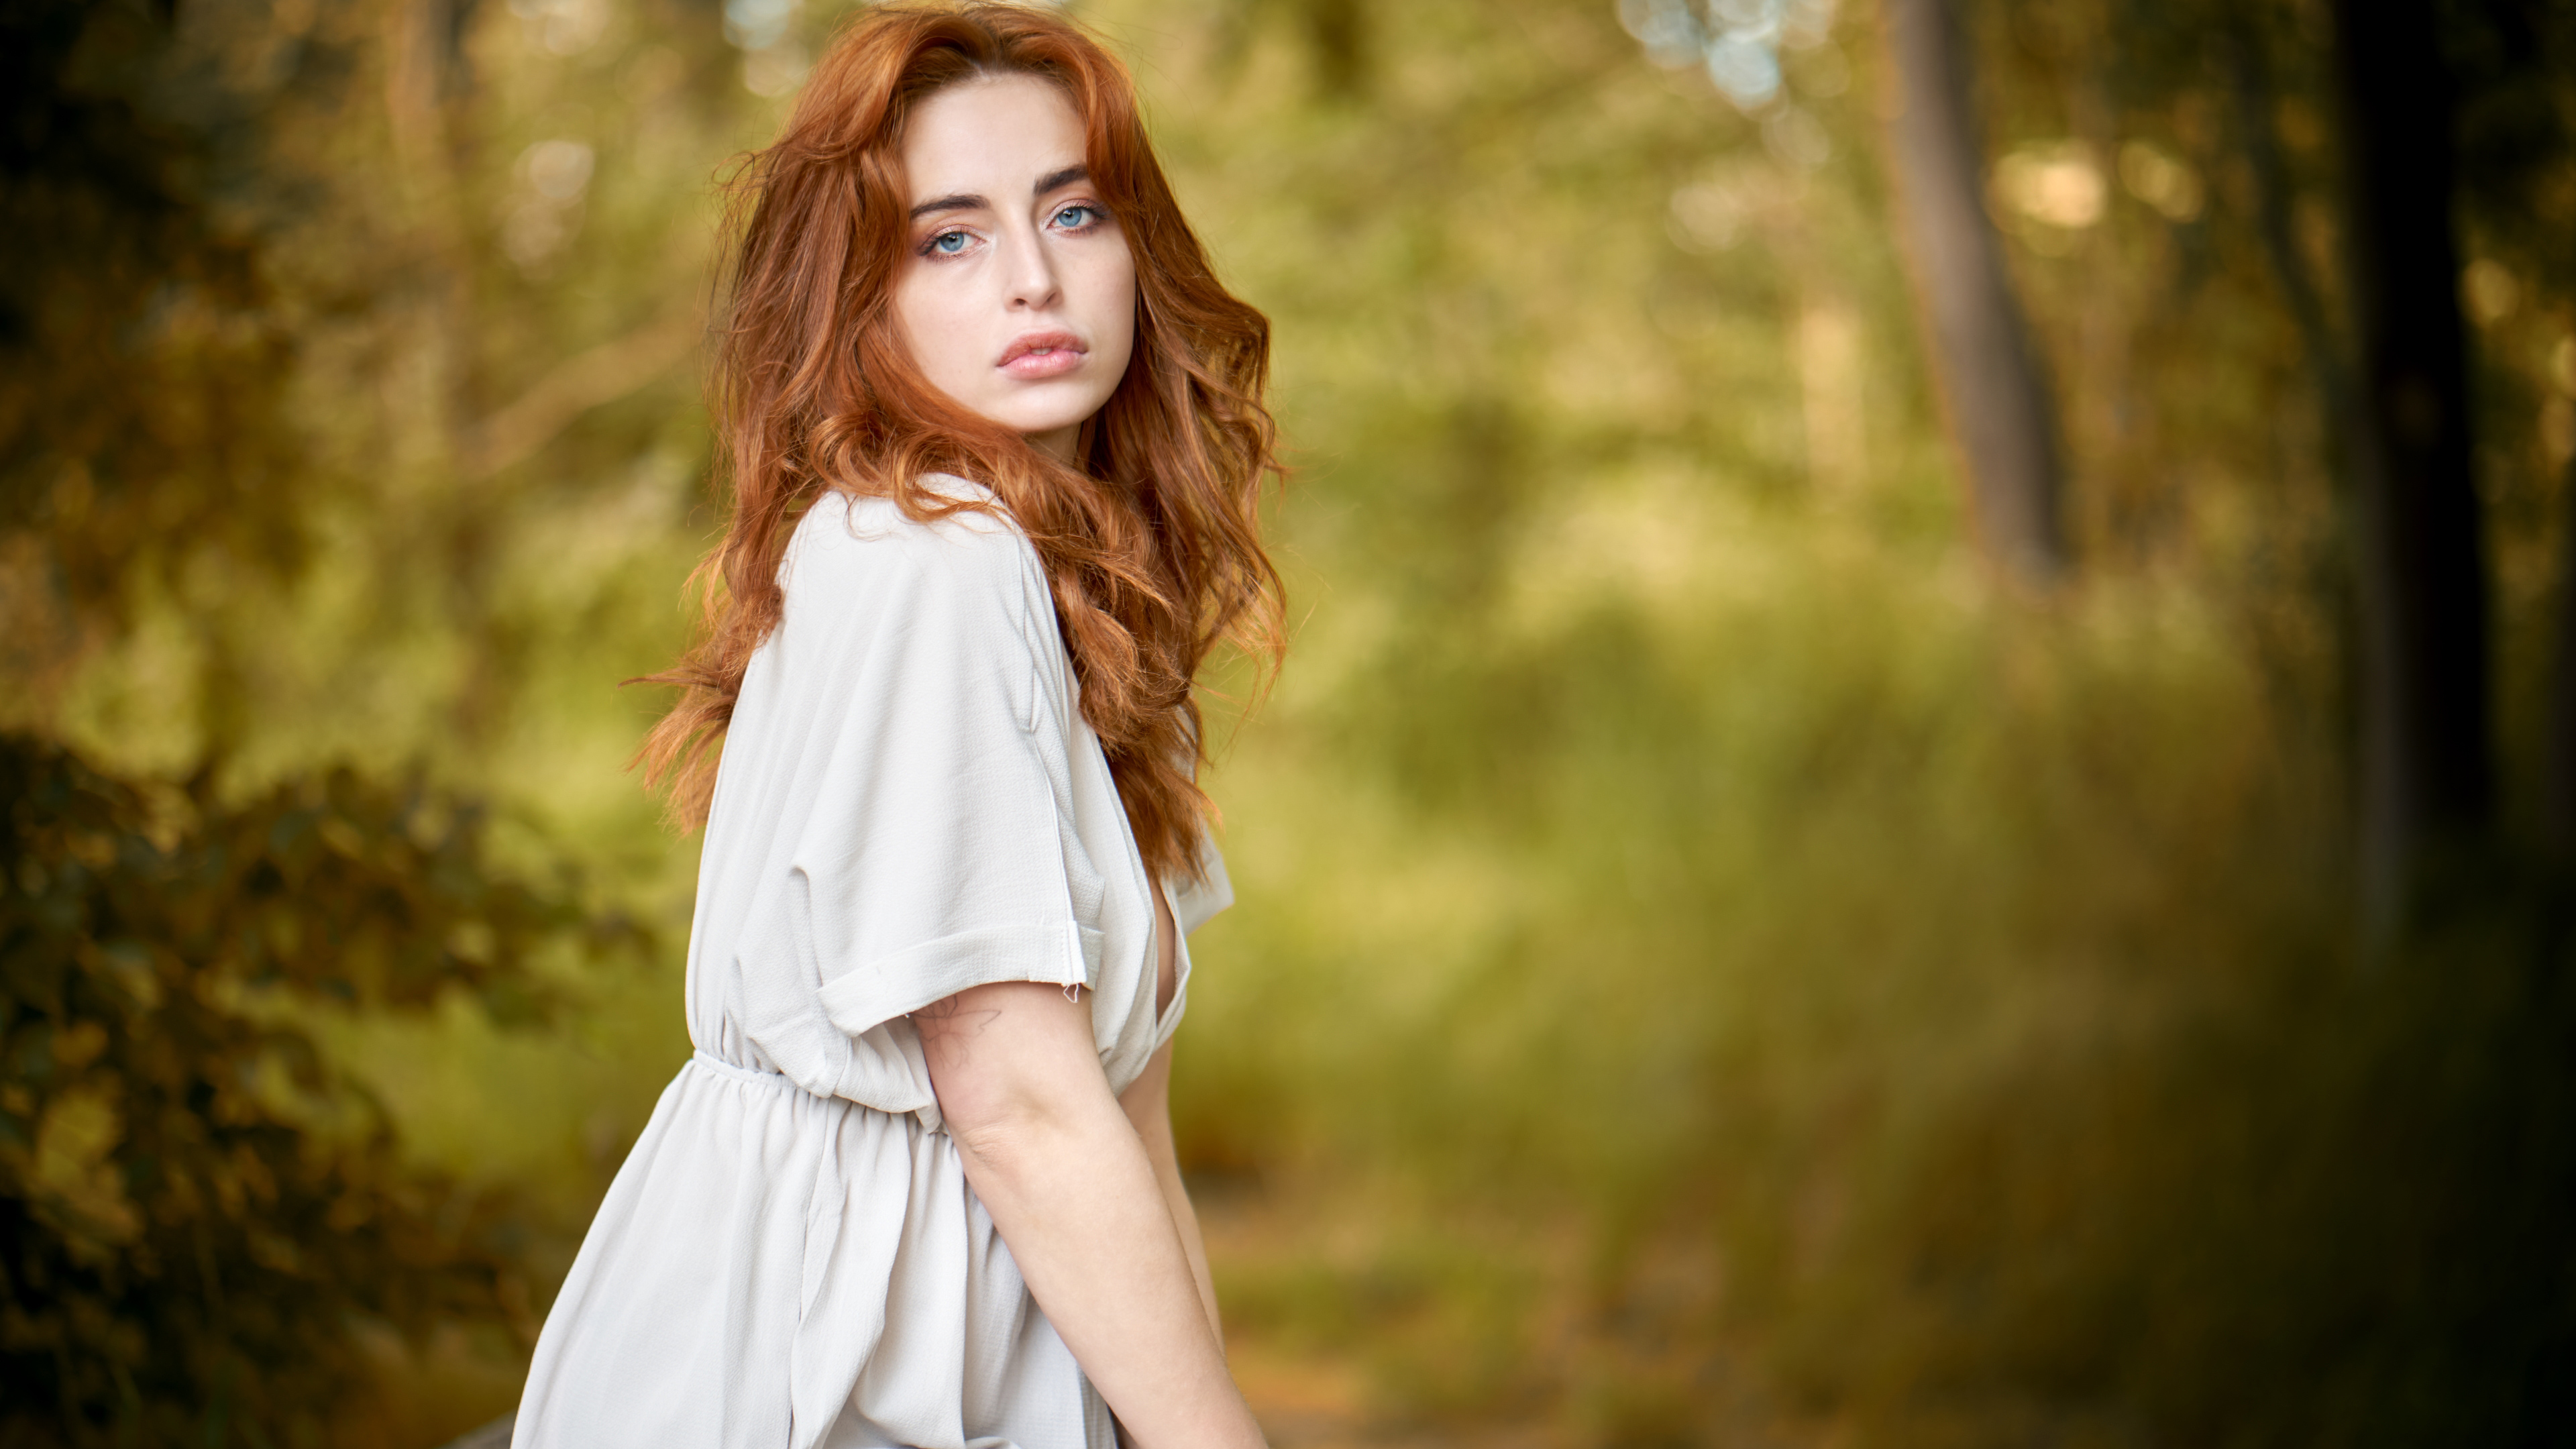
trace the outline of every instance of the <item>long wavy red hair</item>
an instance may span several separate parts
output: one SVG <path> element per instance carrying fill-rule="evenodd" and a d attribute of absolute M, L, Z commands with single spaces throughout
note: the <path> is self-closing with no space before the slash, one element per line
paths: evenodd
<path fill-rule="evenodd" d="M 1259 539 L 1263 479 L 1279 475 L 1274 424 L 1263 403 L 1270 349 L 1267 318 L 1219 284 L 1152 151 L 1126 68 L 1074 24 L 1056 14 L 992 0 L 871 7 L 850 21 L 815 68 L 780 138 L 747 161 L 730 184 L 734 241 L 713 388 L 730 509 L 725 532 L 691 580 L 705 602 L 700 638 L 675 667 L 650 679 L 683 690 L 638 757 L 684 829 L 704 822 L 718 756 L 749 658 L 782 617 L 779 565 L 798 518 L 827 489 L 888 497 L 917 522 L 971 509 L 924 486 L 928 474 L 953 473 L 988 485 L 1042 561 L 1081 691 L 1081 710 L 1102 744 L 1144 860 L 1159 876 L 1195 871 L 1195 845 L 1211 807 L 1194 780 L 1206 746 L 1193 681 L 1212 649 L 1227 638 L 1274 666 L 1282 647 L 1280 580 Z M 927 384 L 902 345 L 888 297 L 907 241 L 909 195 L 901 160 L 907 120 L 928 96 L 963 79 L 1027 73 L 1060 86 L 1085 128 L 1088 170 L 1133 253 L 1138 291 L 1135 346 L 1125 379 L 1082 433 L 1075 467 L 1054 462 L 1007 429 L 969 412 Z"/>

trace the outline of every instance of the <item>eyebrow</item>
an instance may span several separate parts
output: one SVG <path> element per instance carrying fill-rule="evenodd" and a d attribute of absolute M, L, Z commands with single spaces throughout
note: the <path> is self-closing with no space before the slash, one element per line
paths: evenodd
<path fill-rule="evenodd" d="M 933 199 L 914 206 L 908 214 L 912 220 L 940 212 L 988 208 L 990 204 L 981 194 L 959 193 Z M 1041 196 L 1071 184 L 1089 179 L 1087 165 L 1078 164 L 1041 176 L 1032 188 L 1032 196 Z"/>

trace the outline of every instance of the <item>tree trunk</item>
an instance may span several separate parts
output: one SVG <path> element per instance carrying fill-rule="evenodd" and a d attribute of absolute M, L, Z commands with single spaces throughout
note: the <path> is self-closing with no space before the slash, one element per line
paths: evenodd
<path fill-rule="evenodd" d="M 2365 921 L 2383 942 L 2410 917 L 2430 857 L 2478 838 L 2491 822 L 2494 786 L 2490 738 L 2490 652 L 2486 570 L 2480 503 L 2474 487 L 2454 223 L 2453 93 L 2428 0 L 2336 0 L 2337 64 L 2342 95 L 2350 272 L 2359 353 L 2356 565 L 2361 640 L 2360 842 Z"/>
<path fill-rule="evenodd" d="M 1888 136 L 1911 279 L 1931 342 L 1945 422 L 1969 479 L 1980 541 L 1990 557 L 2009 577 L 2042 588 L 2061 577 L 2067 563 L 2058 509 L 2061 481 L 2057 428 L 2046 383 L 2006 270 L 1998 237 L 1983 204 L 1982 153 L 1970 103 L 1967 54 L 1952 12 L 1954 0 L 1886 0 L 1882 32 L 1891 83 L 1898 89 Z"/>
<path fill-rule="evenodd" d="M 2560 871 L 2576 870 L 2576 459 L 2571 459 L 2562 473 L 2562 512 L 2555 649 L 2544 752 L 2546 761 L 2545 840 Z"/>

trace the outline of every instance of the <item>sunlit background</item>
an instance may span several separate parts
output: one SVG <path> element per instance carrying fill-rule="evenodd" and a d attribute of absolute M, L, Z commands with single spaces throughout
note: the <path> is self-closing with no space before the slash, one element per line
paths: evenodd
<path fill-rule="evenodd" d="M 1275 690 L 1217 670 L 1223 841 L 1241 903 L 1202 933 L 1174 1094 L 1241 1382 L 1280 1447 L 2558 1443 L 2576 1420 L 2576 1048 L 2544 813 L 2563 502 L 2576 424 L 2576 204 L 2565 5 L 2453 6 L 2443 56 L 2462 88 L 2458 242 L 2494 630 L 2501 809 L 2480 878 L 2406 945 L 2370 947 L 2356 900 L 2354 562 L 2333 379 L 2351 335 L 2327 8 L 2320 0 L 1973 0 L 1960 6 L 1985 215 L 2034 339 L 2063 465 L 2063 573 L 2034 585 L 1982 550 L 1892 201 L 1891 140 L 1909 124 L 1872 0 L 1086 0 L 1070 6 L 1134 66 L 1164 163 L 1230 286 L 1270 314 L 1292 476 L 1273 513 L 1295 636 Z M 686 629 L 680 582 L 717 527 L 701 381 L 721 175 L 773 131 L 846 5 L 805 0 L 17 0 L 7 58 L 0 687 L 17 824 L 0 1037 L 0 1418 L 12 1442 L 433 1446 L 510 1410 L 535 1328 L 606 1183 L 687 1047 L 678 1001 L 696 859 L 625 770 Z"/>

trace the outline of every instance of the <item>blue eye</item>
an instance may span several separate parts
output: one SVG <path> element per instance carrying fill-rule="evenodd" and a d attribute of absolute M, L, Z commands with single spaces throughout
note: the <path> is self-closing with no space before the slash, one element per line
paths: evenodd
<path fill-rule="evenodd" d="M 935 235 L 929 242 L 929 250 L 944 255 L 956 255 L 962 251 L 968 240 L 967 233 L 952 230 Z"/>
<path fill-rule="evenodd" d="M 1096 208 L 1085 205 L 1071 205 L 1060 209 L 1054 217 L 1055 224 L 1068 230 L 1080 230 L 1100 215 Z"/>

